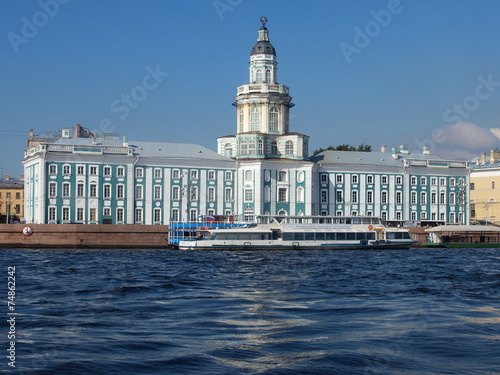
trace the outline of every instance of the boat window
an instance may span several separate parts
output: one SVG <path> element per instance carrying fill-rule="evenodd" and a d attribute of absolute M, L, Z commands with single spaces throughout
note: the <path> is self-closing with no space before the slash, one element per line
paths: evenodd
<path fill-rule="evenodd" d="M 293 239 L 293 233 L 287 232 L 283 232 L 282 235 L 283 240 L 288 241 L 292 241 Z"/>
<path fill-rule="evenodd" d="M 325 234 L 327 233 L 321 232 L 317 232 L 319 233 L 315 233 L 316 239 L 317 240 L 325 240 Z"/>
<path fill-rule="evenodd" d="M 260 240 L 261 238 L 261 233 L 250 233 L 250 240 Z"/>
<path fill-rule="evenodd" d="M 324 239 L 329 240 L 335 240 L 335 233 L 331 232 L 327 232 L 326 234 L 325 232 L 326 238 Z"/>
<path fill-rule="evenodd" d="M 374 240 L 375 238 L 375 233 L 373 232 L 367 232 L 366 235 L 366 239 L 369 240 Z"/>
<path fill-rule="evenodd" d="M 226 238 L 224 239 L 231 240 L 237 240 L 238 238 L 238 233 L 226 233 L 224 237 Z"/>
<path fill-rule="evenodd" d="M 361 218 L 357 217 L 352 219 L 353 224 L 361 224 Z"/>
<path fill-rule="evenodd" d="M 402 238 L 405 239 L 411 239 L 411 238 L 408 232 L 404 232 Z"/>
<path fill-rule="evenodd" d="M 304 233 L 300 232 L 296 232 L 295 234 L 294 232 L 294 239 L 297 240 L 304 240 Z"/>
<path fill-rule="evenodd" d="M 361 219 L 363 224 L 370 224 L 372 220 L 371 219 L 370 217 L 366 217 Z"/>
<path fill-rule="evenodd" d="M 315 233 L 311 232 L 306 232 L 305 235 L 305 239 L 308 240 L 314 240 L 315 238 Z"/>
<path fill-rule="evenodd" d="M 355 233 L 353 232 L 349 232 L 345 234 L 347 234 L 347 240 L 355 240 Z"/>
<path fill-rule="evenodd" d="M 338 232 L 340 233 L 336 233 L 336 239 L 339 240 L 345 240 L 346 238 L 346 233 L 344 232 Z"/>
<path fill-rule="evenodd" d="M 356 239 L 361 240 L 365 239 L 365 233 L 363 232 L 359 232 L 357 233 L 356 234 Z"/>

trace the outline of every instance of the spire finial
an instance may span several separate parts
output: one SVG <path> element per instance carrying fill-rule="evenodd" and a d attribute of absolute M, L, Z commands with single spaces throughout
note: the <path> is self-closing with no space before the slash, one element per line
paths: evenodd
<path fill-rule="evenodd" d="M 265 23 L 266 24 L 268 20 L 267 17 L 263 16 L 260 18 L 261 24 L 262 22 L 263 27 L 265 27 Z"/>

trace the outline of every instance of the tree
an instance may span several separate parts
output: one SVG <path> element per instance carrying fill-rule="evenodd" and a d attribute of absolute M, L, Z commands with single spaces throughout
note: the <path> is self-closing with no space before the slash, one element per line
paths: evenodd
<path fill-rule="evenodd" d="M 313 152 L 313 156 L 318 154 L 324 151 L 354 151 L 367 152 L 371 152 L 372 150 L 370 145 L 366 145 L 363 143 L 356 148 L 356 147 L 349 144 L 342 144 L 337 146 L 333 146 L 331 145 L 326 148 L 320 148 L 316 150 Z"/>

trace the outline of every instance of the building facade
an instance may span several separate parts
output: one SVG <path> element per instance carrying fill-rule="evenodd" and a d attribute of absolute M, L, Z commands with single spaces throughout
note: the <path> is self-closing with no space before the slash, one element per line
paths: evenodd
<path fill-rule="evenodd" d="M 470 187 L 470 200 L 471 222 L 495 224 L 496 225 L 500 224 L 500 151 L 491 149 L 489 157 L 484 153 L 471 164 Z"/>
<path fill-rule="evenodd" d="M 195 221 L 203 215 L 245 216 L 249 221 L 256 215 L 373 215 L 398 224 L 409 222 L 468 223 L 469 163 L 442 160 L 425 149 L 420 154 L 411 154 L 405 145 L 387 154 L 385 148 L 379 152 L 325 151 L 313 157 L 309 157 L 309 136 L 290 130 L 290 111 L 293 105 L 289 87 L 278 83 L 276 50 L 270 42 L 266 18 L 262 16 L 257 41 L 250 53 L 249 82 L 239 87 L 233 104 L 236 108 L 236 134 L 217 138 L 217 152 L 192 144 L 129 141 L 95 133 L 80 126 L 35 136 L 31 130 L 24 159 L 25 175 L 25 216 L 28 223 L 68 223 L 167 224 L 171 221 Z"/>
<path fill-rule="evenodd" d="M 24 215 L 24 186 L 23 175 L 19 178 L 12 177 L 6 174 L 4 177 L 0 179 L 0 214 L 2 218 L 1 222 L 7 223 L 13 220 L 21 219 Z"/>

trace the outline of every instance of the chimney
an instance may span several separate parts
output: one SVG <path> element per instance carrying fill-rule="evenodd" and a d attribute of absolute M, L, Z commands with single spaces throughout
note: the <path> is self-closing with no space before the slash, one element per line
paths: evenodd
<path fill-rule="evenodd" d="M 75 136 L 76 138 L 80 138 L 81 136 L 81 126 L 80 124 L 76 124 L 75 129 Z"/>
<path fill-rule="evenodd" d="M 430 147 L 428 146 L 423 146 L 423 154 L 425 155 L 429 155 L 431 154 L 430 149 Z"/>
<path fill-rule="evenodd" d="M 387 152 L 387 146 L 383 145 L 382 144 L 380 151 L 380 152 L 385 153 Z"/>
<path fill-rule="evenodd" d="M 490 153 L 490 162 L 493 163 L 500 160 L 500 151 L 498 150 L 491 150 Z"/>
<path fill-rule="evenodd" d="M 33 139 L 34 135 L 34 133 L 33 129 L 29 129 L 29 134 L 28 139 Z"/>
<path fill-rule="evenodd" d="M 397 148 L 392 148 L 392 156 L 394 159 L 398 159 L 398 153 Z"/>
<path fill-rule="evenodd" d="M 7 181 L 11 180 L 10 179 L 10 174 L 9 176 L 8 174 L 4 176 L 4 179 Z"/>
<path fill-rule="evenodd" d="M 486 153 L 482 153 L 484 154 L 481 154 L 481 163 L 482 165 L 486 164 Z"/>
<path fill-rule="evenodd" d="M 403 154 L 409 154 L 408 146 L 406 145 L 401 145 L 400 148 L 400 152 Z"/>
<path fill-rule="evenodd" d="M 123 138 L 123 145 L 124 147 L 128 147 L 129 143 L 128 142 L 128 138 L 129 137 L 125 136 Z"/>

